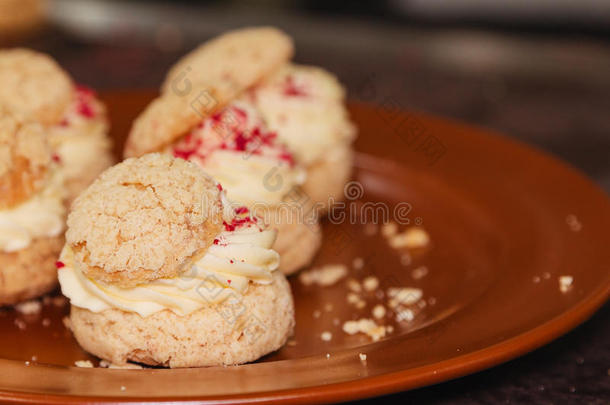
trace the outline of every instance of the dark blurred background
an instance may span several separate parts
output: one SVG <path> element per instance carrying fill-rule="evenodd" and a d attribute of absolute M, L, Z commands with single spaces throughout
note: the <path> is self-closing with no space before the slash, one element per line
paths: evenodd
<path fill-rule="evenodd" d="M 31 47 L 51 54 L 80 82 L 101 90 L 117 88 L 157 88 L 169 66 L 181 55 L 209 37 L 235 27 L 269 24 L 284 29 L 296 39 L 296 62 L 322 66 L 338 75 L 348 89 L 350 98 L 375 104 L 391 98 L 402 107 L 460 119 L 478 125 L 493 128 L 551 152 L 584 171 L 610 193 L 610 0 L 551 0 L 523 1 L 465 0 L 305 1 L 204 1 L 0 0 L 0 43 Z M 547 347 L 510 364 L 463 380 L 392 397 L 404 402 L 485 403 L 610 403 L 610 332 L 607 307 L 588 324 Z M 364 91 L 362 86 L 372 84 L 374 91 Z"/>

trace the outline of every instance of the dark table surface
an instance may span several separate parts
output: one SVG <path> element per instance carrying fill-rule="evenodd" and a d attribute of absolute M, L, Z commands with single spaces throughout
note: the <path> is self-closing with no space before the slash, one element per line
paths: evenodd
<path fill-rule="evenodd" d="M 493 128 L 557 155 L 583 171 L 609 193 L 610 189 L 610 42 L 602 37 L 575 33 L 484 30 L 460 27 L 417 27 L 370 18 L 308 15 L 289 12 L 217 6 L 197 9 L 187 9 L 156 4 L 147 6 L 113 3 L 101 14 L 82 7 L 68 10 L 69 2 L 64 2 L 51 14 L 55 25 L 23 44 L 51 53 L 78 81 L 99 89 L 126 88 L 157 88 L 169 64 L 199 42 L 224 30 L 243 25 L 271 24 L 284 28 L 296 38 L 298 62 L 320 65 L 336 73 L 347 86 L 351 98 L 377 103 L 390 100 L 402 107 L 456 118 L 478 125 Z M 606 304 L 592 319 L 562 338 L 530 354 L 495 368 L 453 381 L 383 398 L 408 403 L 470 403 L 610 404 L 610 305 Z"/>

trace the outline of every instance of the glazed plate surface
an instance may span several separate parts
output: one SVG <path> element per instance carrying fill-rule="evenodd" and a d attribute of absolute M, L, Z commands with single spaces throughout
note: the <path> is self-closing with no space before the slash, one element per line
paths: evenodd
<path fill-rule="evenodd" d="M 363 295 L 367 306 L 359 310 L 345 300 L 349 290 L 344 280 L 330 287 L 305 286 L 295 276 L 291 280 L 297 307 L 297 328 L 291 344 L 253 364 L 226 368 L 125 370 L 73 367 L 75 360 L 96 360 L 81 350 L 61 322 L 69 309 L 48 299 L 38 314 L 25 315 L 6 308 L 0 312 L 0 399 L 24 402 L 206 400 L 221 402 L 325 402 L 369 397 L 436 383 L 491 367 L 539 347 L 580 324 L 607 300 L 610 290 L 610 250 L 606 241 L 610 224 L 610 201 L 603 191 L 572 168 L 552 157 L 489 131 L 443 119 L 364 104 L 350 104 L 350 111 L 360 130 L 353 181 L 348 187 L 345 207 L 324 223 L 324 245 L 314 265 L 347 264 L 352 278 L 361 280 L 374 274 L 384 291 L 391 287 L 414 287 L 423 290 L 423 298 L 412 311 L 413 319 L 398 322 L 388 317 L 383 321 L 395 330 L 376 343 L 363 334 L 348 335 L 341 330 L 346 320 L 370 318 L 372 308 L 386 299 L 373 293 Z M 110 112 L 117 149 L 121 145 L 133 119 L 155 94 L 150 92 L 122 91 L 102 94 Z M 384 220 L 384 214 L 406 226 L 421 225 L 432 238 L 429 247 L 408 251 L 393 249 L 372 222 Z M 560 291 L 559 277 L 571 276 L 574 282 L 565 292 Z M 330 342 L 320 339 L 323 331 L 333 334 Z"/>

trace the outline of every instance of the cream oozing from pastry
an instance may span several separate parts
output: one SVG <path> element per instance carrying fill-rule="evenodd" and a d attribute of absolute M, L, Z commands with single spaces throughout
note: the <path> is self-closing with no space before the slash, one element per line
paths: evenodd
<path fill-rule="evenodd" d="M 6 252 L 14 252 L 27 248 L 33 240 L 37 238 L 54 237 L 60 234 L 64 229 L 66 210 L 64 203 L 64 192 L 61 178 L 57 173 L 51 176 L 49 184 L 25 201 L 18 205 L 5 210 L 0 210 L 0 250 Z"/>
<path fill-rule="evenodd" d="M 57 124 L 49 128 L 49 142 L 55 151 L 57 160 L 64 175 L 67 180 L 79 178 L 86 172 L 92 162 L 100 158 L 100 153 L 110 149 L 110 141 L 107 136 L 108 124 L 103 105 L 97 100 L 94 92 L 84 87 L 77 87 L 73 100 L 67 109 L 62 120 Z"/>
<path fill-rule="evenodd" d="M 278 142 L 276 133 L 269 131 L 257 110 L 247 102 L 234 102 L 219 113 L 208 118 L 176 144 L 169 147 L 168 151 L 175 156 L 195 162 L 227 189 L 228 199 L 248 205 L 261 202 L 273 205 L 279 204 L 288 192 L 305 181 L 305 171 L 294 163 L 291 152 L 282 143 Z"/>
<path fill-rule="evenodd" d="M 279 267 L 279 254 L 270 248 L 275 242 L 277 231 L 269 229 L 262 229 L 249 217 L 242 216 L 230 223 L 224 223 L 225 228 L 201 257 L 193 259 L 188 265 L 188 269 L 178 277 L 172 278 L 160 279 L 130 288 L 122 288 L 90 279 L 79 269 L 69 245 L 65 246 L 60 257 L 58 275 L 63 294 L 70 299 L 72 305 L 95 312 L 99 312 L 112 308 L 135 313 L 145 317 L 157 312 L 168 309 L 182 317 L 205 306 L 222 302 L 232 297 L 237 298 L 246 292 L 250 283 L 271 284 L 273 279 L 272 273 Z"/>
<path fill-rule="evenodd" d="M 355 135 L 355 127 L 350 121 L 344 103 L 344 91 L 340 84 L 330 73 L 315 67 L 292 65 L 288 64 L 266 82 L 250 91 L 245 97 L 259 109 L 270 129 L 277 132 L 280 139 L 288 145 L 302 163 L 308 165 L 319 159 L 339 143 L 351 142 Z"/>

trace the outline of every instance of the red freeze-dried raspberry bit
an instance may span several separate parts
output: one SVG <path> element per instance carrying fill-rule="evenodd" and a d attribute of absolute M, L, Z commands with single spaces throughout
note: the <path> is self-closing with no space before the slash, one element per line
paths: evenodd
<path fill-rule="evenodd" d="M 278 137 L 276 133 L 258 125 L 248 125 L 248 111 L 241 108 L 232 106 L 216 114 L 199 124 L 199 128 L 188 134 L 174 146 L 172 151 L 174 156 L 187 160 L 198 159 L 202 161 L 217 150 L 226 150 L 273 157 L 279 160 L 288 162 L 293 167 L 294 161 L 292 156 L 287 150 L 285 145 L 277 143 Z M 220 138 L 207 139 L 206 134 L 200 131 L 207 131 L 206 123 L 211 124 L 213 129 Z"/>
<path fill-rule="evenodd" d="M 96 117 L 96 113 L 91 103 L 92 99 L 96 96 L 95 95 L 94 91 L 84 86 L 77 86 L 76 91 L 77 105 L 76 109 L 79 114 L 89 119 Z"/>
<path fill-rule="evenodd" d="M 239 215 L 240 214 L 245 214 L 249 212 L 249 210 L 246 206 L 242 206 L 235 209 L 235 213 Z"/>
<path fill-rule="evenodd" d="M 236 217 L 229 223 L 223 220 L 223 225 L 226 231 L 231 232 L 237 228 L 242 226 L 251 225 L 256 225 L 258 222 L 258 218 L 245 215 L 247 216 Z M 248 207 L 243 206 L 242 207 L 238 207 L 235 211 L 237 215 L 244 215 L 249 213 Z"/>
<path fill-rule="evenodd" d="M 185 160 L 189 160 L 192 156 L 202 157 L 198 152 L 201 147 L 203 142 L 201 138 L 194 137 L 192 133 L 190 133 L 180 142 L 179 146 L 175 146 L 173 153 L 174 157 L 181 158 Z"/>
<path fill-rule="evenodd" d="M 291 167 L 294 166 L 295 163 L 293 155 L 289 152 L 287 151 L 283 151 L 279 156 L 280 159 L 286 161 Z"/>
<path fill-rule="evenodd" d="M 219 191 L 223 191 L 223 188 L 221 184 L 219 183 L 217 184 L 217 188 Z"/>
<path fill-rule="evenodd" d="M 55 266 L 59 269 L 65 267 L 65 264 L 64 263 L 60 261 L 56 261 Z"/>
<path fill-rule="evenodd" d="M 283 91 L 285 95 L 295 97 L 303 97 L 307 96 L 306 91 L 301 87 L 297 86 L 292 75 L 288 75 L 285 80 L 284 85 Z"/>
<path fill-rule="evenodd" d="M 61 159 L 59 155 L 54 153 L 51 157 L 53 161 L 58 163 L 61 162 Z"/>
<path fill-rule="evenodd" d="M 213 244 L 216 245 L 218 245 L 220 241 L 219 242 L 219 238 L 218 240 L 217 238 L 213 240 Z"/>

